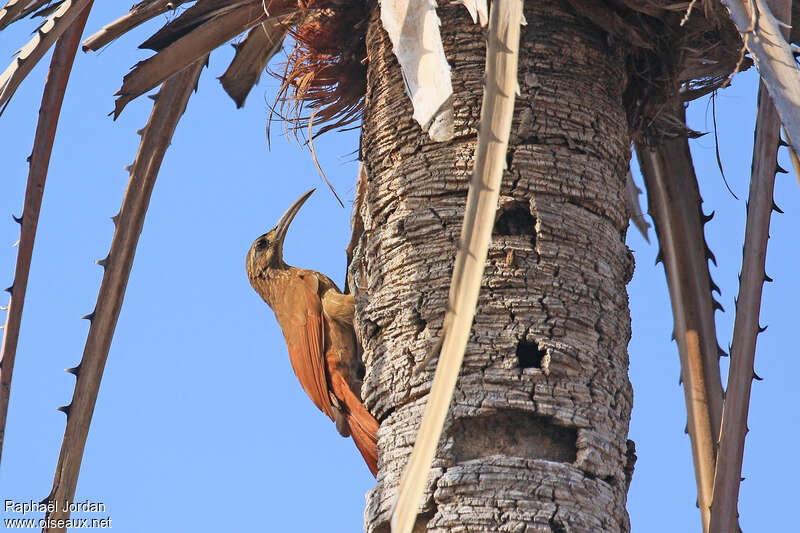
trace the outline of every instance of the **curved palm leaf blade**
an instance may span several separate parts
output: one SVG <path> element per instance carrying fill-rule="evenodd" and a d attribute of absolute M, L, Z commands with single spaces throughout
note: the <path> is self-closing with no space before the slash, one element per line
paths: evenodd
<path fill-rule="evenodd" d="M 132 167 L 128 185 L 119 214 L 115 217 L 116 229 L 108 256 L 99 262 L 104 271 L 95 309 L 87 318 L 91 321 L 83 356 L 79 366 L 71 370 L 77 377 L 72 403 L 62 409 L 67 415 L 67 422 L 52 489 L 48 497 L 48 502 L 57 502 L 54 512 L 48 512 L 46 518 L 54 521 L 67 519 L 70 513 L 59 504 L 74 498 L 84 448 L 104 368 L 121 308 L 139 237 L 142 229 L 152 190 L 162 161 L 178 122 L 184 111 L 191 93 L 195 87 L 207 57 L 202 57 L 189 67 L 166 82 L 159 92 L 147 125 L 143 131 L 138 153 Z M 65 531 L 54 528 L 42 531 Z"/>
<path fill-rule="evenodd" d="M 487 46 L 486 79 L 474 168 L 468 194 L 461 237 L 450 288 L 449 301 L 443 333 L 444 339 L 432 386 L 412 453 L 401 479 L 398 499 L 392 512 L 391 526 L 393 533 L 410 533 L 414 525 L 428 475 L 443 427 L 462 363 L 476 308 L 497 206 L 503 172 L 506 166 L 506 156 L 517 87 L 517 74 L 522 6 L 522 0 L 496 0 L 491 7 Z"/>
<path fill-rule="evenodd" d="M 212 16 L 202 12 L 201 21 L 196 24 L 189 33 L 179 33 L 177 39 L 170 43 L 159 39 L 158 45 L 166 44 L 157 54 L 139 63 L 124 77 L 121 89 L 116 93 L 118 97 L 115 103 L 114 118 L 118 117 L 128 102 L 157 86 L 173 75 L 234 37 L 268 18 L 260 2 L 239 2 L 234 8 L 220 10 Z M 174 22 L 180 20 L 192 10 L 188 10 Z"/>
<path fill-rule="evenodd" d="M 22 216 L 20 220 L 21 230 L 14 277 L 0 352 L 0 458 L 2 453 L 12 378 L 31 261 L 46 178 L 56 130 L 65 91 L 79 43 L 91 8 L 91 3 L 58 40 L 55 46 L 45 87 L 32 151 Z"/>
<path fill-rule="evenodd" d="M 235 11 L 247 6 L 259 5 L 264 12 L 264 8 L 261 0 L 200 0 L 181 14 L 181 15 L 164 26 L 139 46 L 139 48 L 157 51 L 162 50 L 180 38 L 194 31 L 205 24 L 216 21 Z"/>
<path fill-rule="evenodd" d="M 718 359 L 720 352 L 715 329 L 714 312 L 719 305 L 713 298 L 712 287 L 716 288 L 710 277 L 703 225 L 710 217 L 703 216 L 699 191 L 687 137 L 664 140 L 660 146 L 651 148 L 637 142 L 636 149 L 648 193 L 649 210 L 653 217 L 670 294 L 674 320 L 674 336 L 678 346 L 687 412 L 687 429 L 690 437 L 703 531 L 708 531 L 716 454 L 716 442 L 722 415 L 723 393 Z"/>
<path fill-rule="evenodd" d="M 145 0 L 133 6 L 129 12 L 118 19 L 106 25 L 100 30 L 85 40 L 82 47 L 83 52 L 91 50 L 95 51 L 108 44 L 139 25 L 165 12 L 176 9 L 180 5 L 190 0 Z"/>
<path fill-rule="evenodd" d="M 63 0 L 53 1 L 55 0 L 32 0 L 24 1 L 10 0 L 0 11 L 0 30 L 1 30 L 13 23 L 32 14 L 32 16 L 46 16 L 59 7 Z"/>
<path fill-rule="evenodd" d="M 25 0 L 9 0 L 0 10 L 0 30 L 23 17 L 22 13 L 25 9 L 26 5 L 30 4 L 30 2 Z"/>
<path fill-rule="evenodd" d="M 237 108 L 242 108 L 249 93 L 258 82 L 269 61 L 281 48 L 288 29 L 276 17 L 263 22 L 251 29 L 244 41 L 233 45 L 236 51 L 234 58 L 226 71 L 219 79 L 225 91 L 236 103 Z"/>
<path fill-rule="evenodd" d="M 752 172 L 746 224 L 742 266 L 731 350 L 731 359 L 714 481 L 713 504 L 711 512 L 711 533 L 724 533 L 731 531 L 737 516 L 737 507 L 752 380 L 755 376 L 754 363 L 757 336 L 762 331 L 759 326 L 762 286 L 766 278 L 765 265 L 771 211 L 773 210 L 773 196 L 780 125 L 780 119 L 763 83 L 760 87 Z"/>
<path fill-rule="evenodd" d="M 31 17 L 47 17 L 56 10 L 63 4 L 64 0 L 57 0 L 38 10 L 34 10 L 33 7 L 29 8 L 32 12 Z M 45 2 L 38 1 L 37 4 L 42 6 Z M 27 8 L 25 14 L 28 12 Z"/>
<path fill-rule="evenodd" d="M 63 4 L 41 25 L 33 39 L 26 44 L 19 52 L 17 56 L 11 64 L 0 76 L 0 115 L 21 82 L 30 72 L 47 51 L 66 30 L 70 27 L 77 17 L 81 15 L 86 7 L 91 4 L 93 0 L 65 0 Z"/>

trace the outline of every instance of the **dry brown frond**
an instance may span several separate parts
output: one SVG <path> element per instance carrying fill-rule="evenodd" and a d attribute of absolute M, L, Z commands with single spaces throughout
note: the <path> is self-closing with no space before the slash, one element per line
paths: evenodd
<path fill-rule="evenodd" d="M 299 1 L 301 15 L 298 22 L 290 32 L 296 43 L 287 60 L 285 72 L 279 76 L 282 81 L 276 100 L 284 115 L 293 117 L 291 125 L 295 132 L 308 126 L 310 117 L 301 116 L 303 107 L 314 109 L 316 123 L 325 124 L 315 135 L 350 124 L 360 118 L 366 86 L 366 12 L 363 3 L 338 4 L 330 0 Z"/>
<path fill-rule="evenodd" d="M 233 45 L 236 51 L 234 58 L 226 71 L 219 79 L 224 89 L 236 104 L 237 108 L 241 108 L 244 104 L 246 98 L 251 90 L 258 82 L 270 59 L 282 48 L 287 29 L 286 25 L 276 17 L 263 22 L 251 29 L 246 38 L 239 43 Z"/>
<path fill-rule="evenodd" d="M 657 144 L 663 139 L 691 135 L 680 118 L 674 114 L 677 104 L 698 98 L 722 86 L 736 69 L 744 70 L 752 65 L 751 59 L 741 57 L 742 43 L 739 34 L 721 3 L 706 0 L 702 2 L 666 0 L 617 0 L 610 2 L 588 2 L 584 0 L 569 0 L 576 13 L 588 19 L 608 34 L 608 46 L 617 48 L 624 54 L 630 79 L 624 97 L 631 133 L 634 138 L 644 137 L 647 143 Z"/>
<path fill-rule="evenodd" d="M 13 285 L 9 287 L 10 297 L 0 350 L 0 454 L 2 454 L 10 391 L 23 310 L 34 245 L 48 169 L 61 107 L 77 49 L 91 6 L 88 5 L 56 42 L 42 99 L 33 149 L 29 160 L 30 164 L 23 211 L 18 221 L 21 229 Z"/>

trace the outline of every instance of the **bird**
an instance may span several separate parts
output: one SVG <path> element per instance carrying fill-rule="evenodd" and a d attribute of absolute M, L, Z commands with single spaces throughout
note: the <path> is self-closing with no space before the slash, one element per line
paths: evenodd
<path fill-rule="evenodd" d="M 351 436 L 373 475 L 377 476 L 377 432 L 379 424 L 363 404 L 360 397 L 364 368 L 354 329 L 354 298 L 352 294 L 343 294 L 331 279 L 318 272 L 287 265 L 283 259 L 283 246 L 290 224 L 302 206 L 316 189 L 311 189 L 298 198 L 284 213 L 274 228 L 256 239 L 247 254 L 246 263 L 247 276 L 253 288 L 273 311 L 284 335 L 292 367 L 303 389 L 317 407 L 334 422 L 339 433 L 344 437 Z"/>

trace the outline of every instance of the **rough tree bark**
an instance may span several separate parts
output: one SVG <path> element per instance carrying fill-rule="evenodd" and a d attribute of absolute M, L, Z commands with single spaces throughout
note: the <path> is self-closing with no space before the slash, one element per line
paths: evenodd
<path fill-rule="evenodd" d="M 471 340 L 415 531 L 629 531 L 629 521 L 625 507 L 634 454 L 627 436 L 632 399 L 626 348 L 631 335 L 625 286 L 632 276 L 633 259 L 624 242 L 628 221 L 622 198 L 630 155 L 630 140 L 621 97 L 626 85 L 624 47 L 558 1 L 526 2 L 519 74 L 520 87 L 500 207 Z M 362 393 L 369 409 L 380 419 L 378 484 L 368 495 L 365 529 L 369 532 L 386 532 L 400 476 L 410 454 L 434 367 L 412 374 L 440 335 L 472 163 L 481 99 L 485 36 L 462 6 L 439 5 L 443 38 L 453 72 L 456 136 L 451 142 L 432 144 L 412 120 L 412 110 L 390 45 L 374 5 L 367 38 L 369 69 L 361 151 L 368 175 L 363 200 L 355 207 L 365 226 L 349 271 L 356 295 L 357 329 L 363 344 L 367 372 Z"/>

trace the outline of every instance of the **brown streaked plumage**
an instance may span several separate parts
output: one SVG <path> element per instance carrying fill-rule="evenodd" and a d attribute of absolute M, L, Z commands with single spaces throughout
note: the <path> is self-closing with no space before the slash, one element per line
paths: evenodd
<path fill-rule="evenodd" d="M 272 230 L 256 239 L 247 256 L 246 267 L 249 280 L 255 290 L 273 310 L 284 335 L 293 369 L 302 387 L 317 407 L 335 422 L 337 429 L 342 436 L 351 436 L 373 474 L 377 472 L 376 434 L 379 424 L 360 401 L 361 380 L 363 369 L 353 327 L 354 303 L 353 296 L 341 293 L 333 281 L 321 273 L 289 266 L 283 260 L 283 243 L 290 224 L 301 207 L 315 189 L 311 189 L 290 206 Z"/>

